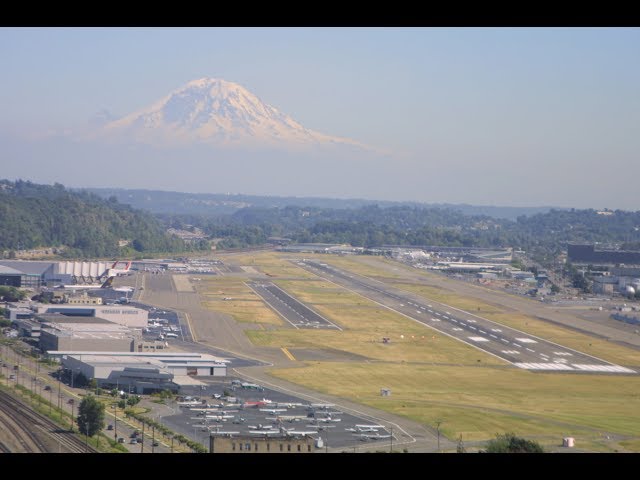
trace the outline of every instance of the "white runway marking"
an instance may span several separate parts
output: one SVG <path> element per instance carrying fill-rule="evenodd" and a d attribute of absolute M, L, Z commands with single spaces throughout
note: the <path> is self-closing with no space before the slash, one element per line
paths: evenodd
<path fill-rule="evenodd" d="M 433 310 L 429 309 L 428 311 L 431 313 L 433 313 Z"/>
<path fill-rule="evenodd" d="M 441 316 L 441 313 L 437 312 L 435 312 L 435 315 L 440 316 Z"/>
<path fill-rule="evenodd" d="M 506 343 L 509 343 L 509 341 L 503 338 L 500 338 L 500 340 Z"/>
<path fill-rule="evenodd" d="M 451 330 L 456 331 L 460 331 L 464 330 L 461 328 L 455 327 Z"/>
<path fill-rule="evenodd" d="M 471 326 L 468 328 L 475 330 L 477 330 L 476 327 Z"/>
<path fill-rule="evenodd" d="M 635 371 L 622 366 L 614 365 L 603 365 L 581 364 L 572 364 L 572 368 L 573 367 L 579 370 L 586 371 L 610 372 L 623 373 L 636 373 Z"/>
<path fill-rule="evenodd" d="M 492 328 L 491 330 L 494 332 L 498 332 L 498 333 L 502 332 L 502 330 L 498 328 Z"/>
<path fill-rule="evenodd" d="M 467 337 L 471 340 L 477 342 L 486 342 L 489 340 L 483 337 Z"/>
<path fill-rule="evenodd" d="M 572 356 L 572 353 L 566 352 L 554 352 L 553 351 L 554 355 L 563 356 Z"/>
<path fill-rule="evenodd" d="M 555 363 L 515 363 L 514 365 L 518 367 L 523 369 L 534 370 L 575 370 L 571 366 Z"/>
<path fill-rule="evenodd" d="M 529 338 L 517 338 L 515 339 L 523 343 L 536 343 L 538 342 L 534 340 Z"/>
<path fill-rule="evenodd" d="M 479 333 L 487 334 L 486 333 L 486 332 L 482 330 L 479 329 L 479 331 L 478 329 Z"/>
<path fill-rule="evenodd" d="M 522 346 L 514 342 L 514 345 L 521 348 Z"/>
<path fill-rule="evenodd" d="M 509 354 L 520 354 L 520 352 L 516 350 L 502 350 L 502 353 Z"/>
<path fill-rule="evenodd" d="M 535 350 L 529 349 L 531 348 L 526 348 L 526 350 L 531 351 L 529 352 L 535 353 Z"/>
<path fill-rule="evenodd" d="M 439 322 L 441 321 L 440 319 L 432 318 L 430 319 L 435 322 Z"/>
<path fill-rule="evenodd" d="M 470 323 L 476 323 L 476 320 L 470 319 L 466 320 Z"/>
<path fill-rule="evenodd" d="M 496 335 L 490 334 L 489 333 L 490 336 L 497 339 L 498 337 Z"/>
<path fill-rule="evenodd" d="M 457 320 L 453 319 L 452 320 L 451 318 L 452 322 L 457 323 Z"/>

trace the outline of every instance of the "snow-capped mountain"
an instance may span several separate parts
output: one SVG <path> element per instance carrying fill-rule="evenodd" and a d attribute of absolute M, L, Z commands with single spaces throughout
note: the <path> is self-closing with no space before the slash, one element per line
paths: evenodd
<path fill-rule="evenodd" d="M 330 136 L 307 129 L 287 115 L 260 100 L 257 96 L 238 84 L 220 79 L 202 78 L 190 82 L 146 108 L 105 124 L 94 133 L 96 137 L 118 138 L 159 145 L 166 144 L 180 145 L 196 143 L 207 143 L 219 146 L 230 146 L 299 148 L 328 145 L 346 145 L 367 149 L 365 145 L 349 139 Z"/>

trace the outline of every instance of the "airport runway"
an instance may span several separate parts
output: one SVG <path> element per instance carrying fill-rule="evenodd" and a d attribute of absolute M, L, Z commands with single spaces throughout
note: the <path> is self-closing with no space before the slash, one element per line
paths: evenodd
<path fill-rule="evenodd" d="M 292 262 L 323 278 L 353 291 L 431 328 L 474 347 L 500 358 L 520 368 L 535 371 L 558 371 L 582 373 L 624 374 L 636 374 L 636 371 L 545 340 L 448 305 L 424 299 L 370 278 L 336 268 L 325 263 L 304 260 Z"/>
<path fill-rule="evenodd" d="M 279 287 L 271 282 L 248 282 L 245 284 L 264 300 L 264 302 L 281 316 L 295 328 L 326 328 L 342 330 L 342 329 L 317 313 L 287 293 Z"/>

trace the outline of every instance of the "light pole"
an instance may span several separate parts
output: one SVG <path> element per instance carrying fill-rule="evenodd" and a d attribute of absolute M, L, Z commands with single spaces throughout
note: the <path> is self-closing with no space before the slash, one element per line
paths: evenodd
<path fill-rule="evenodd" d="M 443 422 L 442 420 L 438 420 L 434 423 L 436 423 L 437 433 L 437 448 L 438 454 L 440 451 L 440 426 Z"/>
<path fill-rule="evenodd" d="M 69 404 L 71 404 L 72 412 L 70 426 L 70 431 L 73 432 L 74 430 L 74 407 L 75 401 L 72 397 L 69 401 Z"/>
<path fill-rule="evenodd" d="M 155 443 L 155 425 L 152 425 L 152 452 L 150 453 L 154 453 Z"/>
<path fill-rule="evenodd" d="M 117 403 L 115 403 L 112 405 L 114 409 L 114 438 L 117 442 Z"/>

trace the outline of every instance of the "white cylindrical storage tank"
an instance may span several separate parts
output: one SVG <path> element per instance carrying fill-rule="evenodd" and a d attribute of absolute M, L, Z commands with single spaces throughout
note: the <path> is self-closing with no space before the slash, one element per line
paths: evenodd
<path fill-rule="evenodd" d="M 633 286 L 629 285 L 628 284 L 625 288 L 625 294 L 631 297 L 635 295 L 636 291 Z"/>
<path fill-rule="evenodd" d="M 563 438 L 563 446 L 569 448 L 573 448 L 574 446 L 574 438 L 572 437 L 567 437 Z"/>

